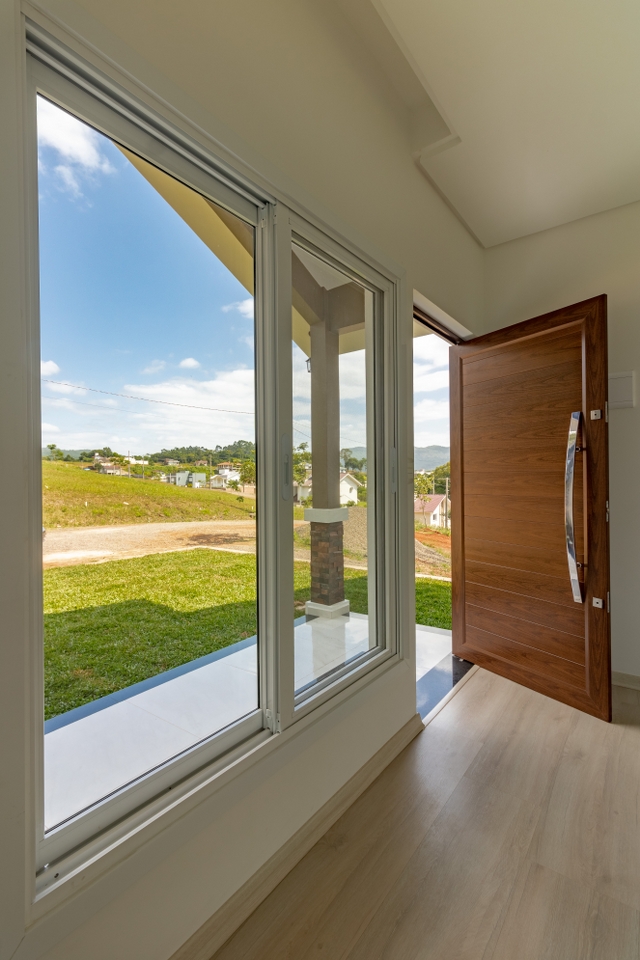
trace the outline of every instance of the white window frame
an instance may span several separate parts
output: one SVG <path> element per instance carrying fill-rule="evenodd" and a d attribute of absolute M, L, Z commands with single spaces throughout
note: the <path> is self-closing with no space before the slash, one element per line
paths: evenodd
<path fill-rule="evenodd" d="M 303 248 L 371 292 L 374 299 L 374 321 L 366 333 L 367 395 L 367 447 L 371 452 L 368 473 L 368 504 L 375 505 L 376 517 L 382 519 L 368 545 L 368 552 L 375 577 L 375 587 L 369 591 L 369 623 L 376 640 L 375 646 L 293 697 L 293 704 L 287 701 L 287 723 L 294 722 L 334 696 L 338 690 L 346 689 L 358 676 L 397 656 L 399 646 L 395 583 L 392 571 L 397 568 L 398 501 L 395 451 L 397 447 L 396 380 L 396 316 L 393 284 L 370 264 L 300 216 L 289 211 L 289 258 L 293 243 Z M 291 365 L 291 311 L 289 306 L 287 318 L 287 351 Z M 293 651 L 293 625 L 291 625 L 291 639 L 288 646 Z M 290 541 L 293 545 L 292 519 Z M 288 369 L 288 383 L 293 380 Z"/>
<path fill-rule="evenodd" d="M 74 891 L 85 867 L 119 845 L 126 856 L 126 841 L 205 788 L 224 783 L 260 758 L 291 734 L 326 714 L 406 656 L 401 637 L 399 537 L 400 519 L 397 492 L 397 450 L 399 398 L 396 346 L 400 278 L 376 264 L 288 199 L 259 185 L 194 139 L 33 24 L 28 24 L 27 106 L 25 119 L 29 253 L 30 431 L 29 532 L 32 577 L 30 599 L 31 640 L 29 654 L 32 681 L 29 740 L 33 786 L 31 800 L 35 827 L 33 904 L 61 900 Z M 256 434 L 258 449 L 258 589 L 259 709 L 158 768 L 44 836 L 43 727 L 43 620 L 41 562 L 41 480 L 38 219 L 37 183 L 36 92 L 48 98 L 255 226 L 256 392 Z M 293 238 L 374 292 L 384 361 L 382 399 L 376 416 L 387 445 L 378 455 L 378 480 L 383 514 L 384 576 L 377 580 L 380 637 L 385 641 L 300 697 L 294 695 L 293 578 L 291 311 L 291 243 Z M 76 882 L 65 891 L 65 882 L 72 877 Z"/>

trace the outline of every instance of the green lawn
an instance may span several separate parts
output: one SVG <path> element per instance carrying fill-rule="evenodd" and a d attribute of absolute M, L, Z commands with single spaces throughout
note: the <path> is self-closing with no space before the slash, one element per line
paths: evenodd
<path fill-rule="evenodd" d="M 426 626 L 432 626 L 450 630 L 452 626 L 451 611 L 451 586 L 450 582 L 418 578 L 416 582 L 416 623 Z"/>
<path fill-rule="evenodd" d="M 212 550 L 194 550 L 88 565 L 50 569 L 44 572 L 45 618 L 45 717 L 49 718 L 246 638 L 256 633 L 255 557 Z M 420 579 L 416 585 L 420 623 L 450 627 L 450 589 L 448 584 Z M 345 570 L 345 593 L 355 613 L 367 613 L 367 577 L 357 570 Z M 295 565 L 295 598 L 298 605 L 310 596 L 310 564 L 298 561 Z"/>
<path fill-rule="evenodd" d="M 249 498 L 239 501 L 236 495 L 220 491 L 179 487 L 157 481 L 133 479 L 87 471 L 72 463 L 52 462 L 44 460 L 42 464 L 43 482 L 43 521 L 45 528 L 133 524 L 149 522 L 159 522 L 207 520 L 234 520 L 249 519 L 249 515 L 255 511 L 255 501 Z"/>

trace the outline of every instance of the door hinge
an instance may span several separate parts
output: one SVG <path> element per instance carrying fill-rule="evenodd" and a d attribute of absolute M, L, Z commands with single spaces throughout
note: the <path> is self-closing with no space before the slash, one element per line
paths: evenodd
<path fill-rule="evenodd" d="M 608 590 L 606 600 L 607 607 L 606 605 L 607 613 L 611 612 L 610 611 L 610 594 Z"/>
<path fill-rule="evenodd" d="M 609 523 L 609 502 L 607 499 L 606 504 L 606 522 Z"/>

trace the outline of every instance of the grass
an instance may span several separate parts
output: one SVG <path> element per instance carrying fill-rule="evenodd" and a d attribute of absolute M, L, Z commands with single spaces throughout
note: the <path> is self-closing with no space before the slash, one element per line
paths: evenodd
<path fill-rule="evenodd" d="M 255 556 L 203 549 L 86 565 L 50 569 L 44 572 L 45 620 L 45 715 L 47 719 L 256 634 Z M 450 585 L 421 579 L 415 584 L 420 623 L 450 627 Z M 367 613 L 367 576 L 356 570 L 345 570 L 345 592 L 354 613 Z M 310 564 L 298 561 L 294 566 L 294 592 L 297 606 L 310 597 Z"/>
<path fill-rule="evenodd" d="M 43 480 L 43 523 L 46 528 L 133 524 L 149 522 L 171 522 L 205 520 L 246 520 L 255 509 L 255 501 L 248 498 L 240 501 L 235 495 L 213 490 L 184 488 L 149 480 L 144 481 L 86 471 L 74 464 L 46 461 L 42 462 Z"/>
<path fill-rule="evenodd" d="M 452 624 L 451 613 L 451 584 L 445 581 L 431 580 L 419 577 L 416 581 L 416 623 L 426 626 L 432 626 L 444 629 L 451 629 Z"/>

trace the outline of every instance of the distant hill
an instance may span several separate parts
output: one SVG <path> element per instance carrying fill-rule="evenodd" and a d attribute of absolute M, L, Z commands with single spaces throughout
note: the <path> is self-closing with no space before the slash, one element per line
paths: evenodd
<path fill-rule="evenodd" d="M 437 445 L 432 445 L 425 447 L 414 447 L 414 468 L 416 471 L 425 470 L 429 471 L 450 461 L 450 448 Z M 351 447 L 353 456 L 357 459 L 363 459 L 366 455 L 366 449 L 363 447 Z"/>
<path fill-rule="evenodd" d="M 446 464 L 450 459 L 450 448 L 436 445 L 424 447 L 414 447 L 414 467 L 415 471 L 425 470 L 429 471 L 439 466 Z"/>
<path fill-rule="evenodd" d="M 75 459 L 79 459 L 80 455 L 86 452 L 90 452 L 90 449 L 63 449 L 62 451 L 64 455 L 69 455 Z M 42 457 L 49 457 L 50 451 L 45 447 L 43 447 L 42 452 Z M 91 448 L 92 451 L 94 448 Z"/>
<path fill-rule="evenodd" d="M 450 458 L 450 448 L 436 445 L 414 448 L 414 467 L 415 471 L 424 470 L 429 471 L 448 462 Z M 206 450 L 199 448 L 180 448 L 180 451 L 169 451 L 163 450 L 161 454 L 153 455 L 157 457 L 165 457 L 179 453 L 185 454 L 186 450 L 191 451 L 196 450 L 199 456 L 220 452 Z M 63 449 L 64 454 L 79 460 L 80 454 L 88 451 L 76 449 Z M 351 452 L 356 459 L 363 459 L 366 455 L 366 449 L 362 447 L 354 447 Z M 237 445 L 230 445 L 223 450 L 226 455 L 239 455 L 235 450 Z M 45 447 L 42 451 L 42 457 L 49 457 L 49 450 Z M 195 457 L 184 457 L 184 463 Z M 218 457 L 214 457 L 213 463 L 217 462 Z"/>

